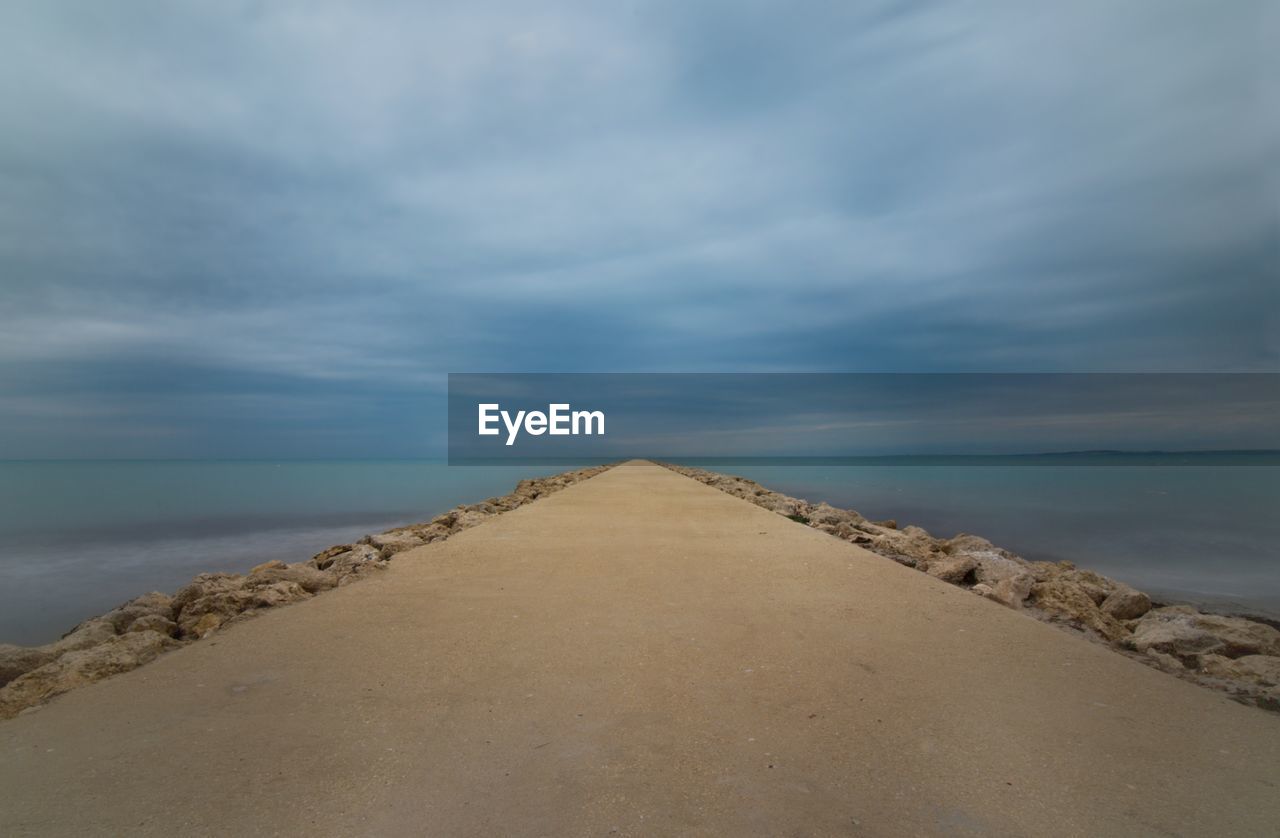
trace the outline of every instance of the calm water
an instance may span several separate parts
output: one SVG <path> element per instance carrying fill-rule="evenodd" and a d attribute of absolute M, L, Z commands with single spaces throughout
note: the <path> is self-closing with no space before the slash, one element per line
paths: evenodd
<path fill-rule="evenodd" d="M 452 506 L 508 492 L 520 478 L 563 471 L 564 467 L 454 467 L 424 462 L 0 462 L 0 642 L 39 643 L 54 639 L 77 622 L 147 590 L 173 591 L 202 571 L 242 571 L 267 559 L 301 560 L 328 546 L 396 525 L 424 520 Z M 1029 558 L 1066 559 L 1170 597 L 1280 615 L 1280 467 L 992 467 L 968 466 L 784 466 L 718 467 L 786 493 L 856 509 L 869 517 L 921 524 L 936 535 L 976 532 Z"/>
<path fill-rule="evenodd" d="M 104 611 L 148 590 L 174 591 L 202 571 L 242 571 L 269 559 L 302 560 L 327 547 L 398 525 L 425 520 L 453 506 L 509 492 L 520 478 L 562 472 L 566 467 L 455 467 L 423 462 L 281 462 L 102 461 L 96 462 L 0 462 L 0 642 L 39 643 L 54 639 L 84 618 Z"/>

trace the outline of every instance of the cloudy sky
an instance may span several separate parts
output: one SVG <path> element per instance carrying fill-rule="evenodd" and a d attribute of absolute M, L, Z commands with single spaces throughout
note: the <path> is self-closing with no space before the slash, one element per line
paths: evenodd
<path fill-rule="evenodd" d="M 51 2 L 0 6 L 0 457 L 441 456 L 445 372 L 476 371 L 1272 371 L 1280 369 L 1280 107 L 1277 5 L 1260 1 L 1084 0 L 1077 2 L 591 3 Z"/>

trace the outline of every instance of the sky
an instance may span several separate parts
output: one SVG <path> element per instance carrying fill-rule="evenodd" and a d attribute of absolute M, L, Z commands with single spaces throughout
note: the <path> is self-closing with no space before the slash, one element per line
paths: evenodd
<path fill-rule="evenodd" d="M 1071 2 L 597 3 L 55 2 L 0 5 L 0 457 L 443 457 L 445 374 L 452 372 L 1280 372 L 1280 58 L 1280 15 L 1274 2 L 1149 0 Z"/>

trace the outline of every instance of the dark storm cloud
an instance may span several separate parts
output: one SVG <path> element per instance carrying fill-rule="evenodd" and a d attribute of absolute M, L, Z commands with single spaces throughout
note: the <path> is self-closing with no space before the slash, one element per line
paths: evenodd
<path fill-rule="evenodd" d="M 466 370 L 1275 370 L 1276 364 L 1280 116 L 1274 87 L 1276 16 L 1265 3 L 1151 2 L 1117 4 L 901 3 L 496 4 L 80 3 L 7 4 L 0 24 L 0 456 L 440 454 L 443 373 Z"/>

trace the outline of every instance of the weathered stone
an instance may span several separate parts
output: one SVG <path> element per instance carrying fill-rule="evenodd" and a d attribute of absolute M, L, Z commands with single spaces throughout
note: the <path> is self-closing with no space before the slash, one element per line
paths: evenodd
<path fill-rule="evenodd" d="M 368 536 L 368 543 L 377 549 L 386 557 L 420 546 L 425 543 L 422 538 L 410 532 L 399 532 L 393 531 Z"/>
<path fill-rule="evenodd" d="M 806 514 L 813 526 L 824 525 L 854 524 L 865 520 L 857 513 L 850 510 L 839 509 L 823 503 L 809 507 Z M 794 502 L 795 499 L 788 498 L 787 502 Z"/>
<path fill-rule="evenodd" d="M 1240 618 L 1203 614 L 1188 606 L 1169 606 L 1149 611 L 1134 623 L 1133 633 L 1125 644 L 1139 652 L 1155 651 L 1174 656 L 1194 667 L 1202 655 L 1211 654 L 1232 658 L 1254 655 L 1280 656 L 1280 631 L 1262 623 Z"/>
<path fill-rule="evenodd" d="M 308 598 L 310 594 L 297 583 L 290 581 L 280 581 L 253 587 L 245 586 L 245 578 L 238 578 L 241 584 L 232 588 L 228 584 L 231 580 L 219 579 L 204 588 L 207 593 L 192 600 L 185 600 L 177 619 L 180 635 L 185 638 L 201 637 L 242 612 L 255 609 L 274 607 Z"/>
<path fill-rule="evenodd" d="M 204 638 L 222 626 L 232 615 L 213 612 L 207 612 L 192 621 L 186 621 L 182 631 L 184 635 L 194 638 Z"/>
<path fill-rule="evenodd" d="M 332 563 L 333 557 L 349 551 L 354 545 L 335 545 L 313 556 L 310 563 L 320 569 L 327 569 Z"/>
<path fill-rule="evenodd" d="M 1100 638 L 1109 642 L 1116 642 L 1127 636 L 1127 629 L 1114 618 L 1100 610 L 1093 598 L 1081 585 L 1061 577 L 1045 582 L 1036 582 L 1030 590 L 1029 604 L 1053 621 L 1062 623 L 1091 632 Z"/>
<path fill-rule="evenodd" d="M 108 640 L 115 635 L 116 631 L 113 624 L 101 618 L 93 618 L 82 623 L 58 641 L 50 645 L 56 657 L 67 652 L 75 651 L 95 646 Z"/>
<path fill-rule="evenodd" d="M 238 575 L 225 573 L 207 573 L 199 575 L 175 594 L 173 599 L 174 616 L 180 619 L 184 611 L 196 600 L 218 594 L 227 594 L 242 589 L 244 582 L 244 577 Z"/>
<path fill-rule="evenodd" d="M 89 648 L 67 652 L 56 660 L 24 674 L 0 689 L 0 718 L 10 718 L 22 710 L 76 687 L 116 674 L 130 670 L 153 659 L 165 650 L 179 645 L 175 640 L 157 632 L 143 631 L 112 638 Z"/>
<path fill-rule="evenodd" d="M 1172 674 L 1182 674 L 1186 672 L 1187 668 L 1183 662 L 1174 656 L 1160 652 L 1154 649 L 1150 649 L 1145 652 L 1146 657 L 1159 668 Z"/>
<path fill-rule="evenodd" d="M 1011 608 L 1022 608 L 1030 594 L 1035 582 L 1034 576 L 1027 572 L 1022 572 L 1012 576 L 1000 579 L 993 587 L 991 598 Z"/>
<path fill-rule="evenodd" d="M 152 592 L 138 597 L 103 615 L 101 619 L 111 623 L 116 633 L 123 633 L 129 630 L 133 623 L 143 617 L 157 616 L 170 621 L 174 614 L 173 597 L 159 592 Z"/>
<path fill-rule="evenodd" d="M 1075 569 L 1073 565 L 1072 568 L 1061 574 L 1062 580 L 1074 584 L 1086 592 L 1095 603 L 1100 605 L 1119 586 L 1115 581 L 1090 571 Z"/>
<path fill-rule="evenodd" d="M 1261 687 L 1272 688 L 1280 686 L 1280 656 L 1264 655 L 1246 655 L 1235 659 L 1215 654 L 1202 654 L 1199 660 L 1202 673 L 1227 680 L 1244 682 Z"/>
<path fill-rule="evenodd" d="M 172 620 L 160 614 L 148 614 L 140 617 L 130 623 L 124 633 L 131 633 L 145 631 L 154 631 L 169 636 L 176 636 L 178 629 L 177 624 Z"/>
<path fill-rule="evenodd" d="M 919 566 L 924 566 L 936 556 L 940 556 L 940 551 L 935 540 L 923 528 L 909 526 L 901 530 L 891 530 L 879 528 L 873 537 L 873 548 L 879 552 L 890 553 L 911 558 Z"/>
<path fill-rule="evenodd" d="M 758 505 L 785 517 L 808 519 L 808 504 L 783 496 L 767 497 Z M 751 501 L 755 498 L 746 498 Z"/>
<path fill-rule="evenodd" d="M 930 561 L 925 569 L 928 574 L 947 582 L 954 584 L 964 584 L 973 580 L 973 574 L 977 567 L 977 562 L 973 557 L 965 555 L 958 556 L 946 556 Z"/>
<path fill-rule="evenodd" d="M 364 544 L 353 545 L 352 549 L 333 557 L 328 567 L 340 582 L 342 577 L 360 573 L 366 569 L 365 565 L 376 564 L 381 565 L 384 561 L 380 551 L 370 545 Z"/>
<path fill-rule="evenodd" d="M 21 676 L 54 660 L 57 655 L 51 646 L 31 647 L 26 647 L 7 644 L 0 644 L 0 687 Z"/>
<path fill-rule="evenodd" d="M 976 535 L 961 533 L 953 537 L 939 541 L 939 548 L 949 554 L 974 554 L 993 553 L 1003 555 L 1010 555 L 994 545 L 989 541 Z"/>
<path fill-rule="evenodd" d="M 1100 605 L 1100 609 L 1118 620 L 1128 620 L 1137 618 L 1148 612 L 1152 606 L 1149 596 L 1126 585 L 1119 585 L 1107 596 Z"/>
<path fill-rule="evenodd" d="M 279 582 L 293 582 L 309 593 L 313 594 L 331 589 L 337 585 L 337 578 L 335 574 L 318 569 L 307 562 L 289 564 L 279 561 L 271 561 L 255 567 L 248 576 L 245 585 L 251 588 L 263 587 Z"/>
<path fill-rule="evenodd" d="M 1007 556 L 1001 551 L 982 551 L 965 553 L 976 561 L 975 578 L 979 581 L 994 586 L 1000 582 L 1021 575 L 1028 574 L 1028 564 L 1020 559 Z"/>

